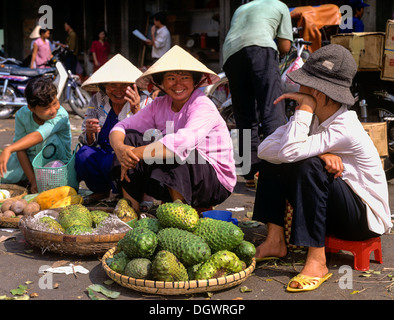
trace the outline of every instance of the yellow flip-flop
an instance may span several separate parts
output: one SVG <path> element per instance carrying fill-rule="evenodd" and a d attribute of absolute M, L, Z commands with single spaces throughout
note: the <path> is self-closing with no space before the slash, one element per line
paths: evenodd
<path fill-rule="evenodd" d="M 299 274 L 291 279 L 288 283 L 287 287 L 287 291 L 292 292 L 298 292 L 309 291 L 317 289 L 321 284 L 330 278 L 331 278 L 332 274 L 333 273 L 328 273 L 323 277 L 322 278 L 316 277 L 310 277 L 305 275 Z M 293 281 L 298 283 L 302 286 L 301 290 L 300 288 L 294 288 L 290 287 L 291 282 L 294 282 Z"/>

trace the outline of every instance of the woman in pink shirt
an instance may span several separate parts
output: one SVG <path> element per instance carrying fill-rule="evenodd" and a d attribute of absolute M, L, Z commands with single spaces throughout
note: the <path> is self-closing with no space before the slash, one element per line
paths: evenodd
<path fill-rule="evenodd" d="M 47 66 L 47 62 L 52 58 L 52 54 L 50 46 L 50 43 L 48 39 L 50 36 L 50 30 L 46 29 L 40 29 L 39 33 L 40 37 L 33 43 L 33 49 L 31 63 L 30 68 L 34 69 L 35 68 L 46 68 Z"/>
<path fill-rule="evenodd" d="M 134 209 L 139 210 L 139 205 L 144 193 L 164 202 L 180 200 L 196 208 L 206 208 L 219 204 L 229 197 L 236 183 L 235 165 L 231 138 L 225 123 L 212 101 L 201 92 L 198 87 L 217 81 L 218 76 L 181 48 L 175 45 L 143 74 L 136 82 L 140 88 L 151 88 L 154 84 L 167 94 L 157 98 L 137 114 L 118 123 L 110 132 L 110 142 L 116 156 L 112 172 L 124 196 L 132 202 Z"/>

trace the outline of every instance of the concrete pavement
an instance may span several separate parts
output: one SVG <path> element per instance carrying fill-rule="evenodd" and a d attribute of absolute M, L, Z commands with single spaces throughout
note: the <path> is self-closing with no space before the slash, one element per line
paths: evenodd
<path fill-rule="evenodd" d="M 19 230 L 8 232 L 1 230 L 0 237 L 13 237 L 0 243 L 0 296 L 14 297 L 9 291 L 23 285 L 27 287 L 27 294 L 32 295 L 31 300 L 90 300 L 86 288 L 92 284 L 100 284 L 111 290 L 120 292 L 120 296 L 115 300 L 129 300 L 144 301 L 144 307 L 143 312 L 149 315 L 150 302 L 153 306 L 160 305 L 161 301 L 188 300 L 197 303 L 207 303 L 207 301 L 238 300 L 237 303 L 244 301 L 253 301 L 249 308 L 256 307 L 256 301 L 265 300 L 289 301 L 312 300 L 334 300 L 338 301 L 367 300 L 389 301 L 394 299 L 394 256 L 393 252 L 394 244 L 394 234 L 382 236 L 383 264 L 379 264 L 371 261 L 369 273 L 353 270 L 353 256 L 345 252 L 337 254 L 328 254 L 328 267 L 334 276 L 315 291 L 294 294 L 285 291 L 285 286 L 291 277 L 295 275 L 301 270 L 306 257 L 305 250 L 290 251 L 287 256 L 282 259 L 258 264 L 253 274 L 241 285 L 222 291 L 198 294 L 174 296 L 158 296 L 142 293 L 125 288 L 115 283 L 111 284 L 104 284 L 108 277 L 102 267 L 99 256 L 91 258 L 72 256 L 63 256 L 49 252 L 43 252 L 39 249 L 28 245 Z M 264 224 L 248 225 L 250 214 L 253 208 L 255 191 L 245 187 L 243 179 L 239 178 L 234 193 L 223 203 L 215 209 L 226 210 L 240 208 L 240 211 L 234 211 L 233 215 L 242 223 L 246 239 L 252 241 L 257 245 L 264 241 L 266 230 Z M 43 289 L 40 268 L 45 265 L 51 266 L 55 263 L 81 265 L 90 271 L 86 274 L 69 275 L 61 274 L 53 274 L 52 287 Z M 11 142 L 13 137 L 13 120 L 0 120 L 0 148 Z M 82 121 L 79 117 L 70 115 L 72 125 L 73 141 L 76 143 Z M 392 212 L 394 212 L 394 180 L 389 180 L 389 187 Z M 246 292 L 240 292 L 243 285 L 247 288 Z"/>

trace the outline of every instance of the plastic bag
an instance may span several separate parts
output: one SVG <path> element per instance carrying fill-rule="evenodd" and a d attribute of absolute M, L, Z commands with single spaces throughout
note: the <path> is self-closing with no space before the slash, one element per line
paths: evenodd
<path fill-rule="evenodd" d="M 281 77 L 282 89 L 284 93 L 294 92 L 298 92 L 300 87 L 301 86 L 295 83 L 287 77 L 287 74 L 299 69 L 303 66 L 304 62 L 302 58 L 301 59 L 301 54 L 304 48 L 304 45 L 302 45 L 297 47 L 297 57 L 283 73 Z"/>

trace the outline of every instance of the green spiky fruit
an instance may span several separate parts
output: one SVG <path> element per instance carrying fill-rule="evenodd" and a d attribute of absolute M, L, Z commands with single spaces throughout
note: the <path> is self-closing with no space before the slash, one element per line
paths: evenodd
<path fill-rule="evenodd" d="M 204 263 L 197 271 L 195 274 L 195 279 L 198 280 L 217 278 L 228 274 L 235 273 L 242 271 L 243 267 L 242 261 L 237 257 L 234 253 L 227 250 L 223 250 L 217 252 L 211 256 L 209 260 Z"/>
<path fill-rule="evenodd" d="M 92 219 L 90 215 L 90 211 L 86 207 L 81 204 L 75 204 L 77 205 L 72 205 L 62 208 L 59 214 L 58 219 L 63 228 L 66 229 L 74 225 L 83 225 L 87 227 L 92 227 Z"/>
<path fill-rule="evenodd" d="M 126 266 L 130 260 L 127 255 L 123 252 L 117 252 L 112 258 L 108 258 L 106 262 L 109 267 L 115 272 L 123 274 Z"/>
<path fill-rule="evenodd" d="M 154 259 L 152 263 L 152 275 L 154 280 L 163 281 L 168 281 L 172 282 L 177 281 L 188 281 L 188 276 L 187 271 L 184 265 L 177 259 L 175 255 L 168 251 L 163 250 L 158 252 Z"/>
<path fill-rule="evenodd" d="M 205 240 L 208 244 L 213 252 L 224 250 L 231 250 L 240 244 L 243 239 L 244 235 L 243 231 L 237 226 L 230 222 L 222 221 L 209 218 L 200 218 L 198 223 L 193 233 L 199 236 Z"/>
<path fill-rule="evenodd" d="M 146 228 L 139 227 L 128 231 L 126 235 L 118 242 L 118 249 L 125 252 L 129 258 L 147 258 L 151 257 L 155 250 L 157 245 L 158 241 L 156 234 L 152 231 Z"/>
<path fill-rule="evenodd" d="M 205 261 L 209 258 L 211 254 L 211 250 L 206 242 L 200 237 L 188 231 L 175 228 L 165 228 L 160 231 L 157 235 L 158 241 L 158 250 L 166 250 L 171 252 L 186 266 L 191 266 Z"/>
<path fill-rule="evenodd" d="M 149 217 L 144 218 L 139 220 L 136 220 L 133 227 L 136 228 L 140 227 L 147 228 L 155 233 L 159 233 L 157 232 L 162 228 L 158 219 Z"/>
<path fill-rule="evenodd" d="M 151 278 L 152 270 L 152 263 L 149 259 L 143 258 L 135 258 L 128 262 L 124 270 L 124 274 L 127 276 L 138 279 L 149 279 Z"/>
<path fill-rule="evenodd" d="M 245 261 L 245 263 L 250 264 L 252 260 L 256 253 L 256 249 L 254 245 L 250 242 L 245 240 L 242 240 L 240 244 L 232 250 L 242 261 Z"/>
<path fill-rule="evenodd" d="M 190 206 L 186 204 L 180 203 L 166 203 L 161 205 L 157 209 L 156 214 L 162 226 L 167 228 L 172 227 L 182 229 L 189 231 L 193 231 L 199 219 L 199 216 L 196 210 Z"/>
<path fill-rule="evenodd" d="M 84 225 L 73 225 L 71 226 L 65 230 L 65 234 L 70 235 L 84 235 L 88 234 L 92 232 L 92 228 Z"/>
<path fill-rule="evenodd" d="M 54 219 L 47 216 L 45 216 L 41 218 L 38 221 L 44 224 L 48 232 L 59 234 L 63 234 L 65 231 L 63 227 Z"/>
<path fill-rule="evenodd" d="M 94 211 L 90 211 L 90 214 L 92 221 L 94 227 L 98 227 L 103 221 L 109 217 L 109 213 L 106 212 L 101 210 L 92 210 Z"/>
<path fill-rule="evenodd" d="M 113 213 L 119 217 L 122 221 L 129 221 L 138 218 L 137 214 L 127 199 L 121 198 L 117 203 L 114 209 Z"/>

